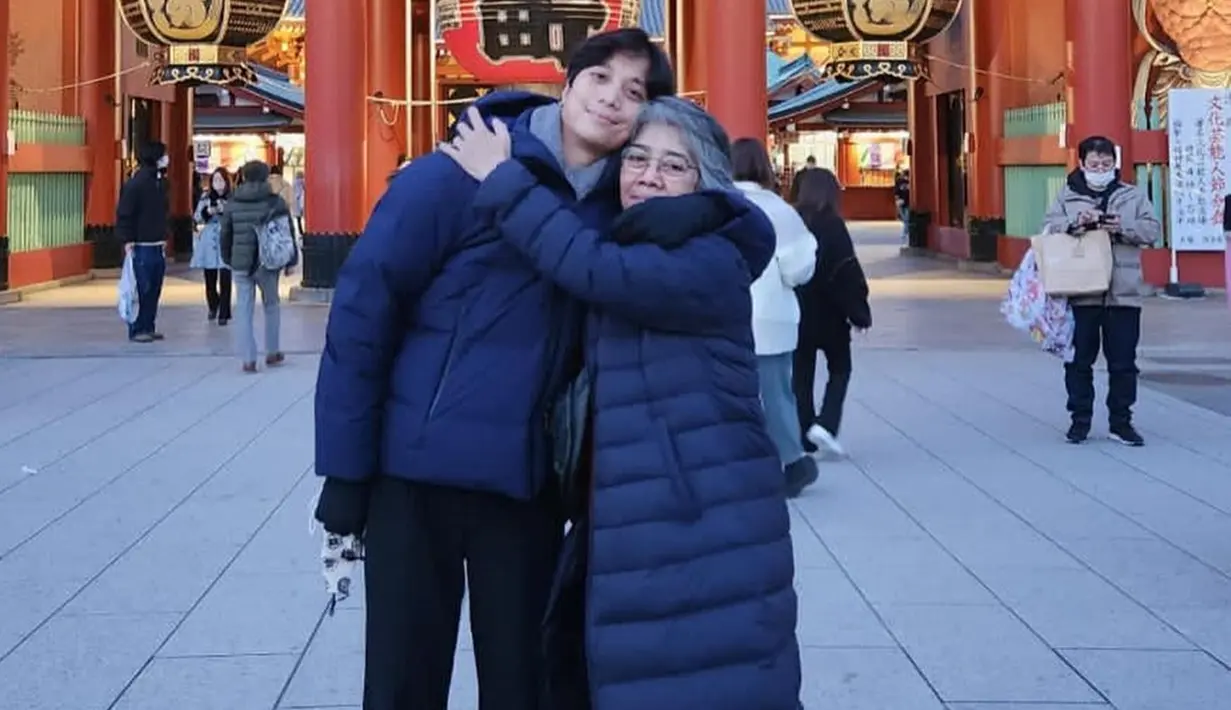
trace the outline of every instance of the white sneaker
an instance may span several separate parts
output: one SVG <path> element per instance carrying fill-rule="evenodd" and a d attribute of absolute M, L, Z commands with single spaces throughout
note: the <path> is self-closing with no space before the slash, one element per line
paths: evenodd
<path fill-rule="evenodd" d="M 844 448 L 834 435 L 818 424 L 814 424 L 808 430 L 806 435 L 809 440 L 819 448 L 828 452 L 835 456 L 844 458 L 847 454 Z"/>

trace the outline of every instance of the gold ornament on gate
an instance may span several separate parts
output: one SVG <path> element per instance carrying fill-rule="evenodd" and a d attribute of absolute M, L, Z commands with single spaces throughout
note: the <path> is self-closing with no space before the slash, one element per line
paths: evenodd
<path fill-rule="evenodd" d="M 1138 28 L 1150 47 L 1139 63 L 1134 88 L 1134 102 L 1147 111 L 1134 111 L 1134 126 L 1139 129 L 1161 129 L 1166 127 L 1168 90 L 1184 88 L 1231 88 L 1231 0 L 1132 0 L 1132 7 Z"/>
<path fill-rule="evenodd" d="M 255 72 L 247 63 L 246 47 L 263 39 L 276 28 L 286 11 L 289 0 L 116 0 L 125 22 L 139 38 L 152 47 L 155 69 L 151 84 L 190 83 L 233 84 L 250 83 L 256 80 Z"/>
<path fill-rule="evenodd" d="M 962 0 L 791 0 L 792 11 L 802 27 L 819 38 L 830 41 L 830 59 L 821 70 L 828 77 L 850 80 L 859 80 L 879 77 L 918 78 L 926 73 L 920 46 L 949 27 L 961 8 Z"/>

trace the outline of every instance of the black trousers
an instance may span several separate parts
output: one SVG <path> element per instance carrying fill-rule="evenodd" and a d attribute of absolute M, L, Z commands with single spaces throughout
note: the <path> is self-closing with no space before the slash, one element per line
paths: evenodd
<path fill-rule="evenodd" d="M 220 269 L 204 269 L 204 279 L 206 298 L 210 314 L 229 320 L 231 318 L 232 292 L 232 275 L 229 269 L 224 268 Z"/>
<path fill-rule="evenodd" d="M 443 710 L 447 708 L 464 589 L 469 588 L 470 616 L 480 696 L 480 710 L 538 710 L 543 702 L 544 676 L 542 626 L 564 528 L 556 491 L 547 490 L 534 501 L 519 501 L 499 496 L 381 477 L 373 486 L 366 535 L 366 634 L 364 710 Z"/>
<path fill-rule="evenodd" d="M 1131 409 L 1137 400 L 1138 369 L 1136 365 L 1136 353 L 1140 338 L 1141 308 L 1134 307 L 1075 306 L 1074 355 L 1073 361 L 1065 364 L 1065 383 L 1068 397 L 1067 408 L 1074 422 L 1090 423 L 1093 417 L 1095 395 L 1093 368 L 1101 348 L 1108 367 L 1108 393 L 1106 402 L 1112 424 L 1131 423 Z"/>
<path fill-rule="evenodd" d="M 853 368 L 850 337 L 820 339 L 801 330 L 799 342 L 794 353 L 792 383 L 797 405 L 801 434 L 814 424 L 818 424 L 835 436 L 839 433 L 845 401 Z M 816 358 L 818 350 L 825 354 L 828 375 L 819 415 L 815 403 L 815 388 Z"/>

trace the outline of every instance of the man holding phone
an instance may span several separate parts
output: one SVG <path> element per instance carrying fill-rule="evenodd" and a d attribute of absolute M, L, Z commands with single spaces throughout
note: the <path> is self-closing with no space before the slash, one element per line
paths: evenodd
<path fill-rule="evenodd" d="M 1119 161 L 1115 144 L 1104 136 L 1090 136 L 1078 144 L 1079 165 L 1070 175 L 1044 218 L 1044 225 L 1054 231 L 1064 231 L 1079 237 L 1092 230 L 1104 230 L 1111 236 L 1114 266 L 1111 282 L 1106 293 L 1070 298 L 1075 320 L 1073 361 L 1065 364 L 1065 379 L 1071 423 L 1066 439 L 1075 445 L 1084 442 L 1090 435 L 1095 395 L 1092 369 L 1102 347 L 1108 368 L 1109 437 L 1128 446 L 1142 446 L 1145 442 L 1133 426 L 1131 409 L 1137 397 L 1136 351 L 1140 337 L 1142 273 L 1141 250 L 1156 243 L 1163 231 L 1147 194 L 1140 187 L 1118 181 Z"/>

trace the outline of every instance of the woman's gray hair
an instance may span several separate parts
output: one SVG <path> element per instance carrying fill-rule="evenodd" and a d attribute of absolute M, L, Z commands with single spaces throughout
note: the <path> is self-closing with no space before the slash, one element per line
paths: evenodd
<path fill-rule="evenodd" d="M 653 124 L 669 125 L 677 129 L 687 146 L 690 155 L 700 174 L 699 189 L 734 190 L 731 157 L 731 144 L 726 132 L 716 120 L 702 108 L 687 100 L 671 96 L 666 96 L 649 101 L 643 107 L 636 121 L 632 135 L 634 140 L 646 126 Z"/>

